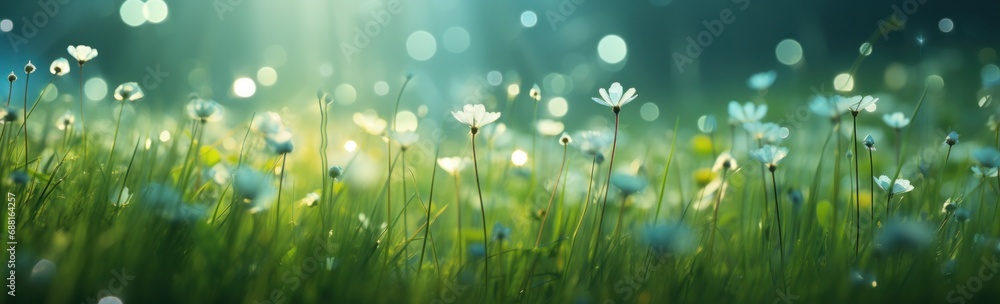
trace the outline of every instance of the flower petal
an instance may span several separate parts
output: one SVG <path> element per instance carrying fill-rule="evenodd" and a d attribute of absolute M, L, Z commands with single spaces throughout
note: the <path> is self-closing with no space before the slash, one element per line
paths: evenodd
<path fill-rule="evenodd" d="M 635 93 L 636 92 L 635 88 L 629 88 L 624 94 L 619 102 L 618 106 L 624 106 L 638 97 Z"/>
<path fill-rule="evenodd" d="M 610 98 L 609 102 L 614 105 L 619 105 L 620 101 L 621 101 L 623 89 L 620 83 L 616 82 L 611 85 L 611 86 L 608 91 Z"/>

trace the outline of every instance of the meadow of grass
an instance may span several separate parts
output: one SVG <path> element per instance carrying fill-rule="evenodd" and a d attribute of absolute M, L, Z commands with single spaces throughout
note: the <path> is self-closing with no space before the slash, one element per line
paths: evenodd
<path fill-rule="evenodd" d="M 268 303 L 484 303 L 634 303 L 992 302 L 1000 297 L 998 270 L 1000 131 L 989 94 L 981 94 L 979 110 L 963 119 L 982 121 L 981 128 L 950 130 L 934 116 L 946 106 L 933 76 L 891 101 L 843 92 L 820 92 L 808 99 L 769 90 L 774 73 L 755 74 L 745 102 L 720 103 L 711 113 L 663 113 L 673 127 L 644 126 L 631 99 L 657 98 L 618 84 L 592 90 L 595 102 L 574 99 L 572 106 L 593 108 L 591 116 L 561 119 L 600 121 L 591 129 L 567 130 L 562 123 L 538 120 L 538 88 L 515 94 L 499 93 L 485 105 L 455 105 L 452 113 L 427 113 L 407 91 L 413 76 L 399 77 L 391 112 L 355 111 L 338 106 L 326 92 L 319 90 L 312 107 L 294 110 L 278 105 L 242 117 L 226 114 L 221 103 L 193 95 L 185 108 L 156 113 L 142 103 L 158 98 L 132 83 L 117 88 L 114 98 L 85 109 L 75 93 L 71 103 L 39 103 L 44 92 L 28 91 L 25 82 L 53 80 L 64 91 L 75 91 L 87 61 L 102 59 L 71 49 L 77 76 L 65 61 L 11 78 L 4 109 L 0 168 L 9 204 L 8 232 L 16 232 L 16 297 L 6 296 L 5 303 L 100 303 L 219 302 Z"/>

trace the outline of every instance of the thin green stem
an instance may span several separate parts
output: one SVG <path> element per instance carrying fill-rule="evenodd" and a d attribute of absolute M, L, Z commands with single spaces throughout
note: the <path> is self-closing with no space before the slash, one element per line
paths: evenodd
<path fill-rule="evenodd" d="M 593 253 L 596 255 L 598 251 L 601 239 L 602 239 L 603 219 L 606 211 L 608 195 L 610 191 L 610 178 L 613 171 L 613 167 L 615 156 L 620 119 L 620 114 L 619 116 L 620 108 L 615 106 L 613 109 L 615 116 L 615 128 L 613 138 L 613 142 L 610 159 L 609 160 L 609 167 L 605 188 L 605 195 L 602 204 L 601 213 L 598 222 L 596 233 L 595 243 Z"/>
<path fill-rule="evenodd" d="M 535 244 L 535 248 L 539 247 L 540 243 L 547 220 L 549 216 L 550 210 L 555 196 L 558 191 L 559 183 L 561 179 L 563 170 L 564 170 L 566 163 L 566 159 L 568 148 L 568 144 L 564 144 L 564 151 L 561 164 L 557 178 L 555 182 L 555 187 L 552 192 L 548 201 L 547 206 L 541 220 L 538 233 Z"/>
<path fill-rule="evenodd" d="M 853 137 L 852 143 L 854 152 L 853 154 L 854 164 L 855 190 L 856 222 L 856 244 L 855 249 L 857 258 L 859 256 L 860 248 L 860 187 L 859 176 L 860 174 L 859 169 L 857 135 L 857 119 L 858 111 L 852 111 L 853 125 L 852 137 Z"/>
<path fill-rule="evenodd" d="M 479 176 L 477 152 L 476 150 L 475 139 L 478 128 L 474 127 L 472 129 L 472 145 L 474 169 L 475 173 L 477 187 L 477 191 L 480 205 L 483 231 L 483 245 L 485 254 L 484 259 L 484 269 L 485 287 L 484 292 L 488 295 L 489 283 L 489 256 L 487 230 L 487 225 L 484 202 L 482 194 L 482 189 Z"/>

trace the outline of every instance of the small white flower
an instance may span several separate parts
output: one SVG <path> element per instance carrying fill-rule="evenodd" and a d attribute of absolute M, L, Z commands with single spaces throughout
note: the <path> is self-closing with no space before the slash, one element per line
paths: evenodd
<path fill-rule="evenodd" d="M 586 155 L 595 156 L 612 143 L 612 135 L 607 132 L 595 131 L 584 131 L 579 133 L 577 137 L 580 139 L 577 144 L 580 150 Z"/>
<path fill-rule="evenodd" d="M 50 71 L 53 75 L 60 76 L 65 75 L 70 72 L 70 66 L 68 60 L 64 58 L 58 58 L 52 62 L 50 67 Z"/>
<path fill-rule="evenodd" d="M 992 167 L 994 168 L 989 168 L 978 165 L 970 167 L 973 171 L 976 178 L 997 177 L 998 173 L 998 168 Z"/>
<path fill-rule="evenodd" d="M 755 139 L 763 141 L 767 143 L 778 143 L 789 136 L 789 130 L 774 123 L 751 122 L 743 124 L 744 129 Z"/>
<path fill-rule="evenodd" d="M 533 99 L 537 102 L 540 101 L 541 97 L 540 87 L 536 84 L 535 83 L 529 91 L 529 97 Z"/>
<path fill-rule="evenodd" d="M 419 134 L 414 132 L 392 132 L 392 138 L 400 145 L 402 149 L 406 149 L 414 144 L 419 141 Z"/>
<path fill-rule="evenodd" d="M 878 98 L 868 95 L 864 96 L 858 95 L 851 97 L 846 97 L 838 96 L 837 104 L 840 106 L 845 106 L 853 113 L 859 113 L 862 109 L 868 112 L 874 112 L 877 108 L 876 103 L 878 100 Z"/>
<path fill-rule="evenodd" d="M 993 148 L 982 148 L 972 152 L 972 156 L 978 161 L 981 166 L 988 168 L 995 168 L 1000 167 L 1000 152 Z"/>
<path fill-rule="evenodd" d="M 26 74 L 30 74 L 32 73 L 36 70 L 36 66 L 32 64 L 30 60 L 29 60 L 24 69 Z"/>
<path fill-rule="evenodd" d="M 718 156 L 713 166 L 712 171 L 716 172 L 720 170 L 732 170 L 737 168 L 737 163 L 735 159 L 729 152 L 724 152 Z"/>
<path fill-rule="evenodd" d="M 760 91 L 768 89 L 774 82 L 776 78 L 777 74 L 774 70 L 753 74 L 747 81 L 747 85 L 752 89 Z"/>
<path fill-rule="evenodd" d="M 728 106 L 728 110 L 730 119 L 729 120 L 732 125 L 737 123 L 742 124 L 758 122 L 766 115 L 768 109 L 767 105 L 763 105 L 755 106 L 753 102 L 748 102 L 741 106 L 737 101 L 731 101 Z"/>
<path fill-rule="evenodd" d="M 563 132 L 565 125 L 561 122 L 549 119 L 542 119 L 537 122 L 537 129 L 540 135 L 547 136 L 555 136 L 560 134 Z"/>
<path fill-rule="evenodd" d="M 615 82 L 608 89 L 600 88 L 599 92 L 602 98 L 592 97 L 593 100 L 599 104 L 609 107 L 611 107 L 617 111 L 623 106 L 637 98 L 636 91 L 634 88 L 630 88 L 623 93 L 623 88 L 619 82 Z"/>
<path fill-rule="evenodd" d="M 913 190 L 914 186 L 911 185 L 909 180 L 903 179 L 896 179 L 894 183 L 887 175 L 882 175 L 874 179 L 877 185 L 882 189 L 889 192 L 891 188 L 891 193 L 894 194 L 905 193 Z"/>
<path fill-rule="evenodd" d="M 846 113 L 850 110 L 850 104 L 838 102 L 843 97 L 837 96 L 829 98 L 820 95 L 812 96 L 809 106 L 812 112 L 818 115 L 822 115 L 828 117 L 832 120 L 836 121 L 840 120 L 840 116 Z"/>
<path fill-rule="evenodd" d="M 883 117 L 884 122 L 890 127 L 896 129 L 900 129 L 907 126 L 911 120 L 904 115 L 904 114 L 900 112 L 896 112 L 891 114 L 885 114 Z"/>
<path fill-rule="evenodd" d="M 270 134 L 275 134 L 286 128 L 285 127 L 280 116 L 280 115 L 274 112 L 268 112 L 263 115 L 258 116 L 253 120 L 252 125 L 252 130 L 264 136 L 268 136 Z"/>
<path fill-rule="evenodd" d="M 72 112 L 67 111 L 61 116 L 57 122 L 56 126 L 60 131 L 64 131 L 69 128 L 73 125 L 75 121 L 75 117 L 72 113 Z"/>
<path fill-rule="evenodd" d="M 186 108 L 188 114 L 191 119 L 198 120 L 204 122 L 215 122 L 221 120 L 224 113 L 224 109 L 217 101 L 197 98 L 190 101 Z"/>
<path fill-rule="evenodd" d="M 458 174 L 468 166 L 472 161 L 468 158 L 454 156 L 456 157 L 446 157 L 437 159 L 438 165 L 447 173 L 454 176 Z"/>
<path fill-rule="evenodd" d="M 315 206 L 316 202 L 318 202 L 320 198 L 319 194 L 315 192 L 310 192 L 300 201 L 302 205 L 308 206 L 310 207 Z"/>
<path fill-rule="evenodd" d="M 451 112 L 454 118 L 461 123 L 470 126 L 473 134 L 477 133 L 479 128 L 494 122 L 502 115 L 498 112 L 487 112 L 484 105 L 480 104 L 468 104 L 463 107 L 462 111 L 453 111 Z"/>
<path fill-rule="evenodd" d="M 129 188 L 126 187 L 122 189 L 113 189 L 110 196 L 110 200 L 113 206 L 119 207 L 123 207 L 129 204 L 130 198 L 131 200 L 132 195 L 129 191 Z"/>
<path fill-rule="evenodd" d="M 572 143 L 572 139 L 567 133 L 563 133 L 559 140 L 560 145 L 565 146 L 566 146 Z"/>
<path fill-rule="evenodd" d="M 78 64 L 82 66 L 82 65 L 98 56 L 98 50 L 85 45 L 72 46 L 72 45 L 68 47 L 68 52 L 73 58 L 77 60 Z"/>
<path fill-rule="evenodd" d="M 114 93 L 114 98 L 119 101 L 134 101 L 143 98 L 144 94 L 140 86 L 135 82 L 128 82 L 122 84 L 118 86 Z"/>
<path fill-rule="evenodd" d="M 788 153 L 788 149 L 784 147 L 779 147 L 771 145 L 766 145 L 761 148 L 754 150 L 750 152 L 752 158 L 753 158 L 768 166 L 769 168 L 773 168 L 777 167 L 778 163 L 786 157 Z"/>
<path fill-rule="evenodd" d="M 367 111 L 363 113 L 355 113 L 352 117 L 353 121 L 367 133 L 371 135 L 381 135 L 385 130 L 387 126 L 386 120 L 379 118 L 377 114 L 372 111 Z"/>

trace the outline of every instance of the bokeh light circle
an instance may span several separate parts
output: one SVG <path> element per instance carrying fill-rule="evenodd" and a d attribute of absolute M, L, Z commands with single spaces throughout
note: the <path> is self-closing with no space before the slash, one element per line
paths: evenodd
<path fill-rule="evenodd" d="M 126 0 L 121 6 L 119 11 L 123 22 L 127 25 L 133 27 L 137 27 L 143 24 L 147 21 L 146 17 L 144 15 L 144 8 L 145 4 L 141 1 L 137 0 Z"/>
<path fill-rule="evenodd" d="M 409 111 L 400 111 L 396 116 L 396 132 L 413 132 L 417 130 L 418 124 L 418 118 L 413 112 Z"/>
<path fill-rule="evenodd" d="M 549 100 L 547 105 L 547 109 L 550 114 L 555 117 L 562 117 L 566 115 L 568 111 L 568 103 L 566 99 L 562 97 L 556 97 Z"/>
<path fill-rule="evenodd" d="M 836 76 L 833 81 L 834 88 L 838 91 L 843 92 L 848 92 L 853 90 L 854 82 L 853 78 L 850 74 L 846 73 L 841 73 Z"/>
<path fill-rule="evenodd" d="M 256 92 L 256 86 L 255 82 L 251 79 L 247 77 L 242 77 L 235 80 L 233 84 L 233 92 L 239 97 L 244 98 L 248 98 L 253 96 Z"/>
<path fill-rule="evenodd" d="M 615 35 L 607 35 L 600 40 L 598 44 L 598 56 L 605 62 L 611 64 L 616 64 L 624 60 L 627 54 L 627 45 L 622 37 Z"/>
<path fill-rule="evenodd" d="M 938 26 L 939 30 L 944 33 L 948 33 L 952 31 L 954 28 L 954 22 L 949 18 L 944 18 L 939 21 Z"/>
<path fill-rule="evenodd" d="M 455 26 L 450 28 L 445 31 L 442 37 L 444 48 L 450 52 L 455 53 L 461 53 L 467 50 L 470 45 L 470 36 L 467 30 L 462 27 Z"/>
<path fill-rule="evenodd" d="M 659 107 L 653 103 L 649 102 L 644 104 L 640 107 L 640 115 L 642 119 L 648 122 L 652 122 L 658 118 L 660 114 Z"/>
<path fill-rule="evenodd" d="M 871 43 L 865 42 L 859 47 L 859 53 L 864 56 L 868 56 L 872 53 L 873 49 Z"/>
<path fill-rule="evenodd" d="M 257 73 L 257 80 L 264 86 L 270 86 L 275 84 L 278 78 L 278 75 L 275 69 L 271 67 L 264 67 L 259 69 Z"/>
<path fill-rule="evenodd" d="M 380 96 L 384 96 L 388 94 L 389 88 L 389 86 L 387 82 L 383 81 L 379 81 L 374 84 L 374 85 L 373 89 L 375 93 L 376 94 Z"/>
<path fill-rule="evenodd" d="M 108 86 L 106 82 L 101 78 L 94 77 L 96 78 L 91 78 L 85 82 L 84 88 L 84 92 L 88 99 L 93 100 L 100 100 L 104 99 L 107 95 L 108 91 Z"/>
<path fill-rule="evenodd" d="M 347 105 L 353 104 L 356 100 L 357 96 L 357 91 L 352 85 L 348 84 L 340 84 L 334 91 L 334 101 L 338 103 L 338 104 Z"/>
<path fill-rule="evenodd" d="M 436 39 L 431 33 L 424 31 L 416 31 L 409 36 L 406 42 L 406 49 L 411 58 L 420 61 L 424 61 L 428 60 L 434 56 L 437 50 Z"/>
<path fill-rule="evenodd" d="M 169 11 L 167 4 L 162 0 L 150 0 L 143 5 L 142 10 L 143 18 L 147 21 L 154 24 L 161 23 L 168 17 Z"/>
<path fill-rule="evenodd" d="M 775 49 L 776 56 L 779 62 L 786 65 L 794 65 L 800 62 L 803 57 L 803 50 L 801 44 L 795 40 L 791 39 L 785 39 L 778 43 Z"/>
<path fill-rule="evenodd" d="M 497 86 L 501 84 L 503 78 L 502 74 L 498 71 L 494 71 L 487 72 L 487 83 L 491 85 L 492 86 Z"/>
<path fill-rule="evenodd" d="M 535 12 L 528 10 L 530 11 L 524 11 L 520 16 L 520 21 L 523 26 L 529 28 L 535 26 L 537 23 L 537 15 Z"/>
<path fill-rule="evenodd" d="M 13 23 L 11 20 L 7 19 L 2 19 L 4 20 L 0 20 L 0 31 L 5 32 L 10 32 L 13 28 Z"/>

